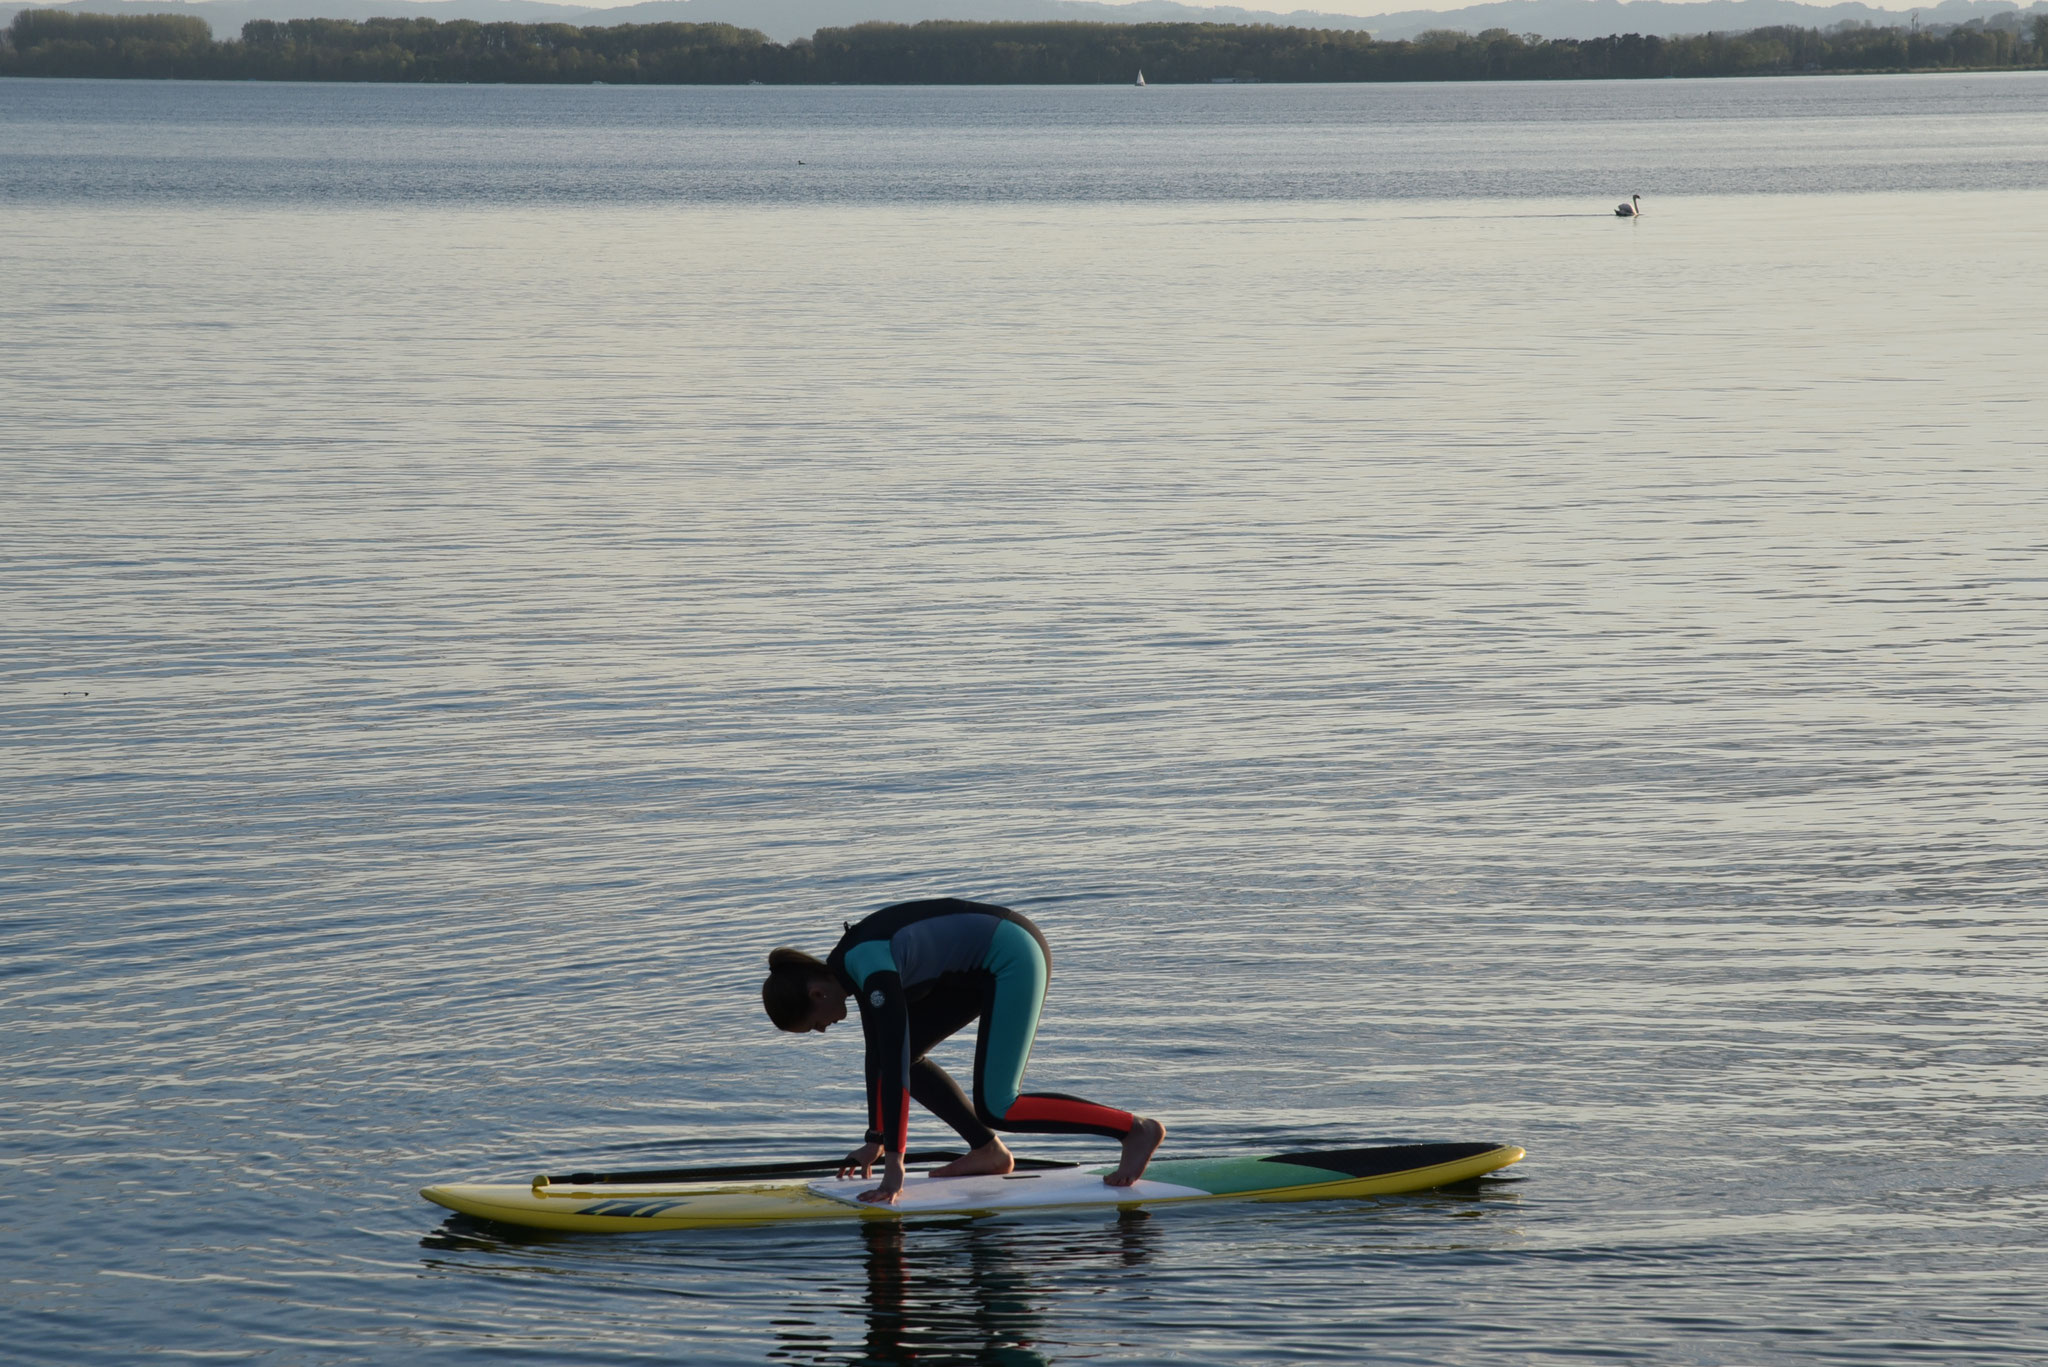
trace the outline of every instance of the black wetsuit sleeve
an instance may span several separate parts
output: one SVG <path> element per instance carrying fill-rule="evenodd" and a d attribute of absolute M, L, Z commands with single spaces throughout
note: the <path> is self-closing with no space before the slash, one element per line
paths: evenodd
<path fill-rule="evenodd" d="M 865 1076 L 868 1099 L 870 1143 L 877 1135 L 888 1152 L 900 1154 L 906 1150 L 909 1097 L 909 1024 L 907 1006 L 899 975 L 891 970 L 873 974 L 856 989 L 865 1043 Z"/>

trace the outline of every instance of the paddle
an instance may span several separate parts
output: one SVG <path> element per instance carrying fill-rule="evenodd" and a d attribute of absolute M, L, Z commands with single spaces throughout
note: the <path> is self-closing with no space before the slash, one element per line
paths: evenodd
<path fill-rule="evenodd" d="M 762 1180 L 776 1178 L 835 1174 L 845 1165 L 844 1160 L 821 1162 L 789 1162 L 674 1169 L 598 1173 L 582 1172 L 545 1178 L 547 1185 L 632 1184 Z M 1014 1161 L 1016 1171 L 1029 1171 L 1077 1168 L 1077 1163 L 1017 1157 Z M 917 1151 L 904 1154 L 906 1164 L 943 1163 L 963 1156 L 955 1151 Z"/>

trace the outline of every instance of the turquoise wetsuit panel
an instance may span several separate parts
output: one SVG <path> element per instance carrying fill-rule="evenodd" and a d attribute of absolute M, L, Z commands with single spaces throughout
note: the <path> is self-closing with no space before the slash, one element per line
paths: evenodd
<path fill-rule="evenodd" d="M 859 943 L 848 950 L 844 960 L 847 972 L 857 987 L 877 972 L 898 972 L 889 940 L 872 940 Z"/>
<path fill-rule="evenodd" d="M 995 977 L 991 1004 L 981 1028 L 985 1039 L 979 1082 L 985 1107 L 997 1117 L 1005 1115 L 1018 1098 L 1049 981 L 1048 963 L 1036 937 L 1015 922 L 1004 921 L 997 924 L 982 964 Z"/>

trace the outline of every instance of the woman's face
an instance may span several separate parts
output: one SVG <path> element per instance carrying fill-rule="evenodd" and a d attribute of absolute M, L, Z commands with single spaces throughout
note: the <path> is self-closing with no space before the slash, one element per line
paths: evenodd
<path fill-rule="evenodd" d="M 846 1019 L 848 1012 L 846 995 L 834 984 L 814 981 L 809 988 L 811 1003 L 811 1014 L 805 1030 L 823 1032 L 831 1026 Z"/>

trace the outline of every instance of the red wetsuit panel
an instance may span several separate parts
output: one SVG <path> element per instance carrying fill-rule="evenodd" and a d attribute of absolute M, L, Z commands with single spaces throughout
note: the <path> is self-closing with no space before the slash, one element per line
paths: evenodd
<path fill-rule="evenodd" d="M 1012 1125 L 1049 1122 L 1110 1130 L 1127 1135 L 1136 1122 L 1131 1113 L 1082 1100 L 1042 1094 L 1025 1094 L 1019 1096 L 1001 1118 Z"/>

